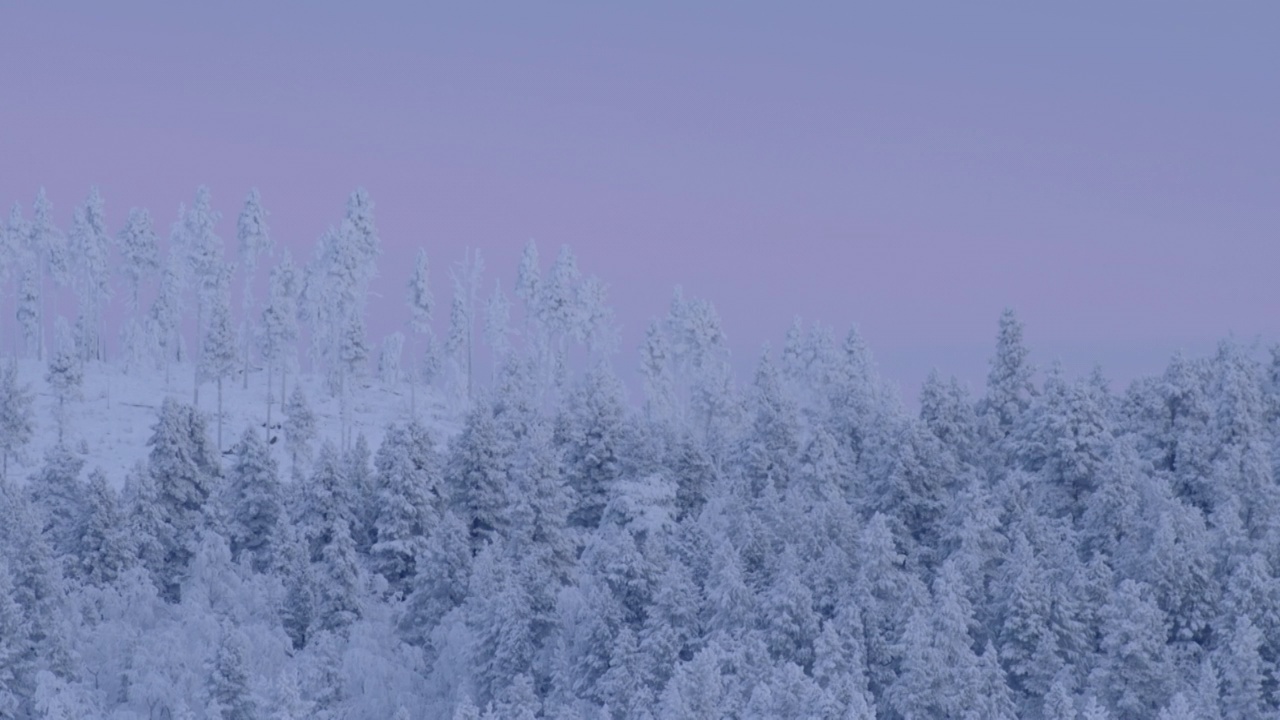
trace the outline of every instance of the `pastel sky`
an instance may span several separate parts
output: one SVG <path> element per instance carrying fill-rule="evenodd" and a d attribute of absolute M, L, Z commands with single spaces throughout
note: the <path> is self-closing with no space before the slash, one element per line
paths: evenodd
<path fill-rule="evenodd" d="M 211 186 L 227 240 L 247 189 L 260 187 L 276 237 L 305 255 L 357 184 L 373 194 L 384 244 L 381 333 L 404 318 L 399 300 L 414 250 L 425 244 L 434 262 L 437 293 L 445 295 L 445 265 L 477 246 L 509 287 L 522 243 L 534 237 L 548 260 L 562 242 L 573 245 L 583 270 L 605 278 L 622 324 L 627 367 L 649 317 L 664 312 L 674 284 L 716 303 L 737 356 L 751 359 L 766 340 L 778 345 L 794 314 L 843 328 L 858 322 L 885 372 L 909 397 L 933 365 L 980 385 L 1002 307 L 1017 308 L 1038 362 L 1062 359 L 1070 372 L 1086 373 L 1095 361 L 1117 381 L 1159 370 L 1176 348 L 1204 351 L 1226 335 L 1280 341 L 1280 3 L 688 3 L 459 3 L 237 2 L 6 2 L 0 5 L 0 205 L 29 201 L 45 185 L 64 226 L 92 183 L 101 186 L 113 228 L 135 204 L 148 207 L 164 229 L 201 182 Z"/>

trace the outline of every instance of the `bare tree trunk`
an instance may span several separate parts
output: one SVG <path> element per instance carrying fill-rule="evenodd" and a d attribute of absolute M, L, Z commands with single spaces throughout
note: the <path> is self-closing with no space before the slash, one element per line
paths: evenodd
<path fill-rule="evenodd" d="M 273 387 L 273 367 L 274 363 L 268 361 L 267 366 L 267 400 L 266 441 L 269 446 L 271 439 L 272 426 L 271 423 L 271 412 L 274 398 L 272 393 Z"/>
<path fill-rule="evenodd" d="M 217 397 L 218 419 L 217 429 L 218 439 L 218 448 L 220 454 L 223 449 L 223 405 L 222 396 L 223 380 L 220 376 L 217 380 Z"/>
<path fill-rule="evenodd" d="M 243 375 L 243 390 L 248 390 L 249 385 L 248 381 L 250 358 L 250 344 L 251 346 L 250 336 L 251 330 L 247 321 L 244 324 L 244 352 Z"/>
<path fill-rule="evenodd" d="M 199 373 L 200 362 L 203 356 L 202 315 L 202 303 L 197 297 L 196 310 L 197 329 L 196 327 L 197 338 L 195 364 L 196 368 L 195 373 L 195 383 L 193 395 L 193 406 L 199 407 L 199 388 L 200 384 Z"/>

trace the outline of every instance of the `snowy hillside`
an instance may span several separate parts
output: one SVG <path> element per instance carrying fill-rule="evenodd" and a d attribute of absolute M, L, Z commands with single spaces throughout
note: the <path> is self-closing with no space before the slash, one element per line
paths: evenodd
<path fill-rule="evenodd" d="M 74 403 L 69 428 L 77 443 L 83 440 L 87 468 L 102 467 L 118 490 L 125 470 L 147 457 L 147 441 L 164 397 L 189 403 L 193 400 L 193 367 L 176 363 L 166 384 L 163 371 L 128 371 L 116 364 L 92 363 L 85 370 L 82 398 Z M 410 414 L 410 389 L 406 383 L 386 384 L 376 377 L 362 378 L 352 409 L 352 423 L 358 433 L 364 433 L 372 447 L 377 447 L 388 422 L 405 420 Z M 37 467 L 45 452 L 57 444 L 55 413 L 57 398 L 47 382 L 45 365 L 33 360 L 19 360 L 18 379 L 32 389 L 36 419 L 34 440 L 24 449 L 14 471 L 17 481 Z M 266 435 L 266 372 L 257 368 L 251 372 L 247 391 L 238 377 L 224 388 L 224 452 L 228 451 L 246 427 L 254 426 Z M 311 402 L 318 421 L 318 440 L 340 441 L 339 400 L 326 393 L 322 379 L 306 373 L 297 380 Z M 439 394 L 422 388 L 418 418 L 446 437 L 456 432 L 456 421 Z M 292 457 L 283 447 L 281 398 L 275 397 L 271 435 L 280 444 L 277 455 L 283 477 L 292 477 Z M 210 415 L 210 428 L 216 427 L 216 403 L 208 387 L 202 397 L 201 409 Z"/>
<path fill-rule="evenodd" d="M 986 386 L 977 393 L 936 373 L 921 389 L 919 410 L 904 408 L 880 375 L 861 335 L 797 321 L 744 379 L 735 376 L 715 306 L 676 290 L 668 311 L 648 328 L 639 353 L 620 351 L 602 280 L 582 276 L 567 246 L 545 267 L 531 242 L 516 269 L 512 304 L 499 285 L 482 301 L 483 260 L 474 252 L 453 266 L 448 332 L 435 341 L 430 267 L 424 250 L 402 287 L 412 322 L 374 351 L 364 333 L 379 243 L 368 194 L 353 192 L 342 223 L 321 237 L 312 260 L 300 268 L 284 253 L 269 274 L 266 301 L 254 302 L 254 259 L 268 238 L 256 192 L 238 217 L 239 265 L 225 261 L 207 188 L 176 223 L 165 266 L 147 217 L 135 211 L 112 246 L 96 191 L 75 211 L 70 254 L 40 194 L 31 224 L 15 211 L 4 234 L 16 266 L 17 363 L 0 366 L 0 440 L 9 476 L 0 486 L 0 718 L 236 719 L 425 718 L 1034 718 L 1262 718 L 1280 713 L 1280 358 L 1226 340 L 1210 358 L 1174 357 L 1165 371 L 1116 392 L 1101 373 L 1073 379 L 1056 367 L 1036 370 L 1015 313 L 999 318 Z M 120 317 L 104 312 L 113 276 L 147 288 Z M 77 296 L 76 323 L 45 314 L 69 298 L 43 296 L 44 280 Z M 638 365 L 642 403 L 618 380 Z M 231 312 L 232 279 L 242 280 L 240 310 Z M 114 246 L 125 272 L 103 270 Z"/>

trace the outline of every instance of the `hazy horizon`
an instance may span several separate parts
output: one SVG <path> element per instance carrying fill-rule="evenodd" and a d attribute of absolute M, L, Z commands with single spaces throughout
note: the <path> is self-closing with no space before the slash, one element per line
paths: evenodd
<path fill-rule="evenodd" d="M 347 192 L 363 185 L 373 196 L 384 247 L 380 279 L 398 294 L 417 246 L 428 248 L 438 291 L 465 247 L 481 248 L 509 289 L 521 244 L 534 237 L 548 262 L 562 242 L 573 246 L 584 271 L 604 278 L 623 330 L 621 365 L 630 368 L 648 319 L 663 314 L 674 285 L 717 304 L 736 357 L 751 363 L 765 341 L 778 347 L 793 316 L 862 331 L 888 379 L 912 398 L 931 366 L 980 388 L 1001 309 L 1017 308 L 1038 365 L 1061 359 L 1073 375 L 1099 364 L 1117 383 L 1160 370 L 1174 350 L 1204 351 L 1226 336 L 1269 344 L 1280 338 L 1272 267 L 1279 263 L 1280 101 L 1270 92 L 1280 55 L 1267 33 L 1279 11 L 1259 3 L 1217 13 L 1180 3 L 1153 12 L 1091 5 L 1070 8 L 935 9 L 924 20 L 901 8 L 866 11 L 830 6 L 787 12 L 759 7 L 510 8 L 499 18 L 471 9 L 410 9 L 379 13 L 354 6 L 238 3 L 180 9 L 160 3 L 9 5 L 0 14 L 0 77 L 9 94 L 0 109 L 0 205 L 30 204 L 38 187 L 47 187 L 63 230 L 92 184 L 101 187 L 113 232 L 133 205 L 149 208 L 162 235 L 199 183 L 211 186 L 229 251 L 236 214 L 249 187 L 260 187 L 276 239 L 304 259 L 322 230 L 340 219 Z M 371 338 L 393 330 L 371 318 Z"/>

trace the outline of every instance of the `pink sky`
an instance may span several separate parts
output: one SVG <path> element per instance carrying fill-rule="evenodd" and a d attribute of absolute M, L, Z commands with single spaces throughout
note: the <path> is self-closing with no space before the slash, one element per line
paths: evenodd
<path fill-rule="evenodd" d="M 1202 350 L 1227 335 L 1280 341 L 1280 47 L 1274 40 L 1280 5 L 1244 2 L 1225 8 L 1174 2 L 1126 10 L 1111 3 L 1080 3 L 1058 11 L 1009 2 L 996 10 L 900 4 L 876 13 L 830 4 L 679 3 L 512 5 L 458 6 L 238 1 L 219 3 L 10 2 L 0 6 L 0 205 L 30 201 L 45 185 L 64 229 L 92 183 L 101 187 L 113 229 L 134 205 L 147 206 L 164 232 L 199 183 L 211 185 L 230 249 L 235 215 L 249 187 L 260 187 L 275 236 L 304 257 L 357 184 L 371 191 L 384 244 L 382 321 L 371 325 L 376 338 L 403 320 L 402 289 L 416 247 L 428 247 L 438 296 L 446 295 L 445 266 L 475 246 L 510 288 L 521 244 L 532 236 L 548 261 L 562 242 L 573 245 L 583 270 L 606 279 L 623 328 L 625 368 L 649 318 L 664 311 L 674 284 L 716 303 L 737 356 L 753 359 L 765 340 L 777 345 L 795 313 L 843 329 L 858 322 L 885 370 L 911 396 L 932 365 L 980 385 L 1001 308 L 1017 308 L 1038 362 L 1061 358 L 1073 373 L 1098 364 L 1119 381 L 1159 369 L 1176 348 Z"/>

